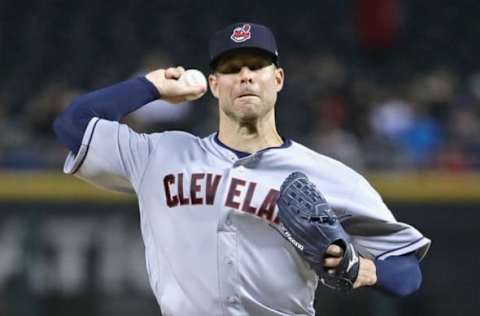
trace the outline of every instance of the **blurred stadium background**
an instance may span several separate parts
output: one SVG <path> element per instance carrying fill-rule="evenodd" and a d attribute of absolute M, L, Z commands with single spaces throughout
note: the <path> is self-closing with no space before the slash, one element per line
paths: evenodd
<path fill-rule="evenodd" d="M 167 65 L 181 65 L 207 70 L 207 40 L 215 29 L 235 21 L 254 21 L 270 25 L 278 38 L 281 64 L 286 70 L 286 85 L 278 103 L 278 119 L 281 133 L 342 161 L 367 175 L 400 220 L 411 223 L 433 240 L 432 250 L 423 262 L 424 284 L 419 292 L 408 298 L 396 300 L 366 289 L 345 297 L 319 288 L 316 304 L 319 315 L 422 315 L 474 315 L 480 306 L 478 232 L 480 217 L 480 63 L 480 2 L 472 0 L 369 0 L 281 2 L 277 1 L 247 2 L 177 0 L 173 1 L 118 1 L 0 0 L 0 316 L 111 315 L 160 315 L 147 283 L 135 199 L 98 190 L 60 173 L 67 150 L 55 142 L 51 128 L 52 119 L 77 95 Z M 206 135 L 216 130 L 215 101 L 208 95 L 199 101 L 179 108 L 172 108 L 160 103 L 131 115 L 125 120 L 139 132 L 176 128 Z"/>

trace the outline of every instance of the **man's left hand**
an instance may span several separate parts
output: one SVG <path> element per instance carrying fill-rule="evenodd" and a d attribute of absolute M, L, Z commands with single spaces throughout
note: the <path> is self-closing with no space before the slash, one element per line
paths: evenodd
<path fill-rule="evenodd" d="M 373 261 L 369 259 L 359 256 L 360 263 L 359 264 L 359 270 L 357 278 L 353 285 L 353 288 L 357 288 L 367 286 L 372 286 L 377 282 L 376 267 Z M 336 245 L 330 245 L 327 249 L 326 254 L 327 256 L 324 261 L 324 266 L 328 272 L 333 271 L 337 268 L 341 261 L 343 257 L 344 252 L 342 248 Z"/>

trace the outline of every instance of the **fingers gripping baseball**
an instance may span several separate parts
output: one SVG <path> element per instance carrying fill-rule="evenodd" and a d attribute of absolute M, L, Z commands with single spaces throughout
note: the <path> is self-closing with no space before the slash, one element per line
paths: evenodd
<path fill-rule="evenodd" d="M 186 71 L 183 67 L 172 67 L 165 69 L 161 69 L 150 72 L 144 77 L 148 80 L 156 87 L 160 94 L 160 98 L 168 102 L 176 104 L 197 98 L 201 96 L 205 93 L 207 88 L 206 85 L 194 85 L 188 84 L 188 82 L 184 80 L 180 80 L 182 76 Z"/>
<path fill-rule="evenodd" d="M 165 70 L 165 78 L 168 79 L 173 79 L 178 80 L 185 71 L 185 70 L 183 67 L 179 66 L 177 67 L 171 67 Z"/>

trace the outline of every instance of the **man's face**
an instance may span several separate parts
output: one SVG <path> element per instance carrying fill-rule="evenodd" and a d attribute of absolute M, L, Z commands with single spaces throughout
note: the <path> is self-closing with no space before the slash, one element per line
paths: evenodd
<path fill-rule="evenodd" d="M 276 100 L 278 92 L 282 89 L 284 80 L 284 73 L 282 69 L 276 67 L 268 56 L 252 51 L 241 51 L 221 58 L 217 65 L 215 72 L 209 76 L 210 88 L 213 94 L 219 101 L 220 110 L 232 119 L 238 122 L 248 122 L 260 119 L 273 110 Z"/>

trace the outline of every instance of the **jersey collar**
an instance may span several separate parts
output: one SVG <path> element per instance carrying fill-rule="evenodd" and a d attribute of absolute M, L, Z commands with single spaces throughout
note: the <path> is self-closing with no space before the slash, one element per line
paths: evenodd
<path fill-rule="evenodd" d="M 287 138 L 281 137 L 283 141 L 283 142 L 280 146 L 276 146 L 268 147 L 258 151 L 255 153 L 251 153 L 239 151 L 232 148 L 221 142 L 219 138 L 218 137 L 218 131 L 214 133 L 214 142 L 218 145 L 226 149 L 235 154 L 238 159 L 241 159 L 249 156 L 253 154 L 255 155 L 259 153 L 262 153 L 266 151 L 277 149 L 281 149 L 290 147 L 292 143 L 290 139 L 285 139 Z"/>

